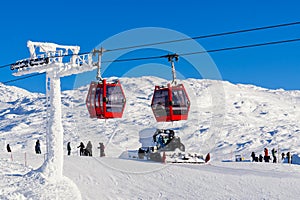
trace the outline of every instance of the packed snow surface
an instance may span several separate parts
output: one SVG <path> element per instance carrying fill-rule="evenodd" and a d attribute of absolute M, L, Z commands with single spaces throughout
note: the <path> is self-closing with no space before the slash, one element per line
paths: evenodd
<path fill-rule="evenodd" d="M 122 119 L 99 120 L 89 118 L 85 103 L 88 86 L 62 93 L 62 115 L 63 120 L 65 152 L 67 142 L 71 141 L 72 155 L 64 157 L 64 178 L 55 181 L 49 180 L 37 169 L 41 166 L 45 158 L 47 117 L 45 95 L 33 93 L 18 88 L 0 84 L 0 92 L 1 96 L 0 105 L 0 147 L 2 151 L 0 155 L 0 199 L 298 199 L 300 192 L 299 166 L 279 163 L 221 162 L 223 160 L 233 160 L 235 155 L 240 155 L 246 159 L 250 159 L 250 153 L 263 154 L 263 148 L 268 148 L 270 153 L 272 148 L 279 149 L 279 153 L 289 151 L 293 154 L 300 154 L 299 131 L 300 91 L 270 90 L 250 85 L 235 85 L 228 82 L 220 81 L 189 79 L 181 82 L 185 85 L 191 101 L 191 108 L 188 120 L 170 123 L 156 123 L 150 107 L 154 86 L 166 84 L 166 80 L 153 77 L 142 77 L 140 78 L 122 78 L 121 82 L 126 96 L 126 105 L 124 114 Z M 151 128 L 173 128 L 186 146 L 186 151 L 199 153 L 204 155 L 210 152 L 212 161 L 208 164 L 197 165 L 185 164 L 167 164 L 120 159 L 122 152 L 140 147 L 139 132 Z M 93 157 L 78 157 L 78 146 L 81 141 L 85 144 L 90 140 L 93 145 Z M 34 144 L 37 139 L 41 140 L 42 150 L 42 155 L 34 155 Z M 99 142 L 104 142 L 106 158 L 99 158 Z M 12 154 L 6 153 L 5 146 L 9 143 L 12 149 Z"/>

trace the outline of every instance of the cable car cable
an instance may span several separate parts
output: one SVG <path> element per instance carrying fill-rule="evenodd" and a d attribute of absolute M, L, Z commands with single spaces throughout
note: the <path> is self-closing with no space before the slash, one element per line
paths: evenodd
<path fill-rule="evenodd" d="M 184 56 L 197 54 L 208 53 L 213 53 L 223 51 L 228 51 L 232 50 L 250 48 L 264 46 L 270 45 L 274 45 L 279 44 L 296 42 L 300 41 L 300 38 L 296 38 L 296 39 L 285 40 L 268 42 L 262 43 L 252 44 L 240 46 L 229 47 L 225 48 L 215 49 L 203 51 L 193 52 L 177 54 L 180 56 Z M 102 61 L 102 63 L 122 62 L 132 61 L 143 60 L 148 60 L 155 59 L 164 58 L 169 55 L 164 55 L 162 56 L 156 56 L 146 57 L 134 58 L 122 59 L 112 60 Z"/>
<path fill-rule="evenodd" d="M 152 46 L 156 45 L 172 43 L 177 42 L 181 42 L 190 40 L 194 40 L 207 38 L 223 36 L 236 34 L 241 33 L 251 32 L 256 31 L 262 30 L 271 29 L 289 26 L 299 25 L 300 23 L 299 21 L 295 22 L 281 24 L 268 26 L 252 28 L 250 29 L 246 29 L 233 31 L 218 33 L 211 34 L 207 35 L 197 36 L 189 38 L 178 39 L 174 40 L 164 41 L 152 43 L 137 45 L 125 47 L 116 48 L 114 49 L 110 49 L 106 50 L 107 52 L 112 51 L 124 50 L 129 49 L 143 47 Z"/>
<path fill-rule="evenodd" d="M 212 53 L 224 51 L 228 51 L 240 49 L 251 48 L 259 47 L 264 46 L 280 44 L 286 43 L 299 42 L 300 40 L 300 38 L 294 38 L 296 39 L 285 40 L 269 42 L 253 44 L 246 45 L 240 46 L 231 47 L 216 49 L 209 50 L 196 52 L 182 53 L 177 55 L 181 56 L 185 56 L 197 54 L 208 53 Z M 122 59 L 112 60 L 102 61 L 102 63 L 124 62 L 143 60 L 158 59 L 164 58 L 169 55 L 163 55 L 161 56 L 156 56 L 146 57 L 134 58 Z M 1 82 L 4 83 L 4 84 L 13 82 L 24 79 L 29 78 L 43 74 L 44 73 L 40 73 L 38 74 L 34 74 L 30 76 L 23 77 L 16 79 L 10 80 L 5 82 Z"/>
<path fill-rule="evenodd" d="M 251 32 L 256 31 L 284 27 L 298 25 L 300 24 L 300 20 L 295 22 L 286 23 L 274 25 L 269 26 L 259 27 L 248 29 L 239 30 L 226 32 L 220 33 L 211 34 L 207 35 L 197 36 L 190 38 L 186 38 L 174 40 L 164 41 L 146 44 L 137 45 L 125 47 L 116 48 L 114 49 L 110 49 L 106 50 L 106 52 L 122 50 L 134 48 L 152 46 L 162 44 L 172 43 L 176 42 L 180 42 L 189 40 L 193 40 L 215 37 L 230 35 L 241 33 Z M 55 56 L 51 56 L 48 58 L 62 57 L 66 56 L 81 55 L 88 54 L 92 52 L 83 52 L 85 53 L 72 54 Z M 3 68 L 7 67 L 15 63 L 10 63 L 12 64 L 8 64 L 0 66 L 0 69 Z"/>
<path fill-rule="evenodd" d="M 8 64 L 0 66 L 0 70 L 2 68 L 8 67 L 13 64 L 16 64 L 14 63 L 10 63 L 12 64 Z"/>
<path fill-rule="evenodd" d="M 22 77 L 15 79 L 14 79 L 7 81 L 1 83 L 5 84 L 18 81 L 21 80 L 33 77 L 41 75 L 43 75 L 45 72 L 41 73 L 39 73 L 27 76 Z"/>
<path fill-rule="evenodd" d="M 206 53 L 213 53 L 223 51 L 235 50 L 240 49 L 249 48 L 265 46 L 272 45 L 287 43 L 298 42 L 300 41 L 300 38 L 295 38 L 297 39 L 293 39 L 287 40 L 277 41 L 262 43 L 253 44 L 240 46 L 230 47 L 218 49 L 209 50 L 205 51 L 194 52 L 178 54 L 180 56 L 184 56 L 197 54 Z"/>

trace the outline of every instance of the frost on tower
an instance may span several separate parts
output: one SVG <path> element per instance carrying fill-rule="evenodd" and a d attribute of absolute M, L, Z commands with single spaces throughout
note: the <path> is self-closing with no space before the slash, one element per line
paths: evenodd
<path fill-rule="evenodd" d="M 80 48 L 79 46 L 68 46 L 51 43 L 34 42 L 28 41 L 27 45 L 30 52 L 30 58 L 18 61 L 15 64 L 11 65 L 11 69 L 16 71 L 13 75 L 18 76 L 35 73 L 46 73 L 46 90 L 47 112 L 47 133 L 46 137 L 47 149 L 47 158 L 42 166 L 38 170 L 46 176 L 50 178 L 58 178 L 62 177 L 63 167 L 63 129 L 61 117 L 61 93 L 60 78 L 62 77 L 93 70 L 92 58 L 90 54 L 78 55 Z"/>

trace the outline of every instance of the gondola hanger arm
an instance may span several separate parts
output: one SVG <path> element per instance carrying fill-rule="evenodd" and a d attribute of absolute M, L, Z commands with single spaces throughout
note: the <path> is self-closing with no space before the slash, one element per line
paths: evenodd
<path fill-rule="evenodd" d="M 102 81 L 103 79 L 101 75 L 101 64 L 102 56 L 105 51 L 106 50 L 102 47 L 99 49 L 94 49 L 93 52 L 93 56 L 97 56 L 95 55 L 99 56 L 97 58 L 97 64 L 96 62 L 97 68 L 97 73 L 96 78 L 98 81 Z"/>
<path fill-rule="evenodd" d="M 179 57 L 179 55 L 177 54 L 167 54 L 169 55 L 162 56 L 162 57 L 168 58 L 168 62 L 172 63 L 171 64 L 172 71 L 172 75 L 173 81 L 172 79 L 172 84 L 176 85 L 177 84 L 176 79 L 176 71 L 174 63 L 174 58 L 176 62 L 178 61 Z"/>

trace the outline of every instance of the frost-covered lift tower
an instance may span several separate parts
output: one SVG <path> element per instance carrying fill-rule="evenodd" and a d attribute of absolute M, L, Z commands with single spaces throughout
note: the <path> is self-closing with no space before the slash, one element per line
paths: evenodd
<path fill-rule="evenodd" d="M 28 41 L 27 45 L 30 52 L 30 58 L 18 61 L 14 64 L 10 66 L 12 70 L 18 70 L 13 74 L 16 76 L 20 76 L 35 73 L 46 73 L 46 96 L 48 108 L 47 111 L 47 117 L 48 121 L 47 126 L 47 134 L 46 138 L 47 148 L 47 158 L 46 160 L 39 170 L 45 175 L 50 178 L 58 178 L 62 177 L 63 171 L 63 129 L 61 115 L 61 93 L 60 78 L 62 77 L 93 70 L 94 68 L 92 61 L 92 55 L 88 54 L 78 55 L 80 48 L 79 46 L 72 46 L 58 45 L 53 43 L 35 42 Z M 70 58 L 66 57 L 71 54 Z"/>

